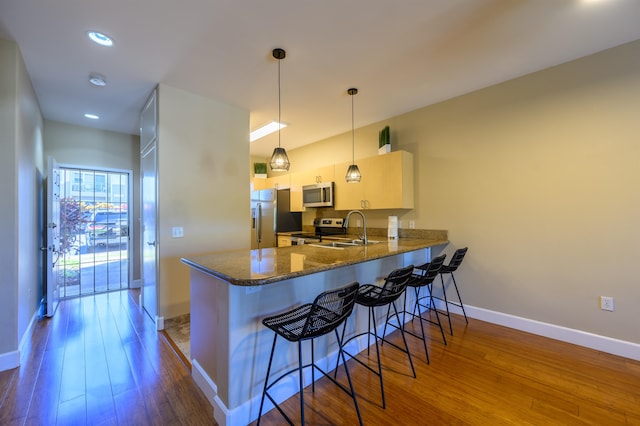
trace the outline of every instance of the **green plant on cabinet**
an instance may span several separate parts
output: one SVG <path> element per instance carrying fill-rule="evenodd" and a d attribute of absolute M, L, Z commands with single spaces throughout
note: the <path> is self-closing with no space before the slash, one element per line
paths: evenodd
<path fill-rule="evenodd" d="M 254 163 L 254 176 L 260 178 L 266 178 L 267 176 L 267 163 L 263 163 L 258 162 Z"/>
<path fill-rule="evenodd" d="M 381 154 L 387 153 L 391 151 L 390 146 L 391 148 L 390 141 L 390 130 L 389 126 L 385 126 L 382 130 L 379 131 L 379 148 L 378 153 Z"/>

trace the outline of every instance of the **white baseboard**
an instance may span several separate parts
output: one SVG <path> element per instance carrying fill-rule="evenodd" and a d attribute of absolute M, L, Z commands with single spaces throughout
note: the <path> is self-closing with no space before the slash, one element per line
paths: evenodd
<path fill-rule="evenodd" d="M 33 327 L 35 323 L 38 319 L 38 309 L 33 315 L 25 332 L 22 337 L 17 351 L 13 351 L 2 354 L 0 354 L 0 371 L 3 371 L 15 368 L 20 366 L 20 355 L 24 349 L 25 345 L 29 343 L 29 342 L 32 337 Z"/>
<path fill-rule="evenodd" d="M 39 313 L 37 309 L 34 313 L 26 330 L 22 337 L 18 348 L 19 352 L 22 352 L 25 345 L 30 341 L 32 337 L 33 327 L 39 317 Z"/>
<path fill-rule="evenodd" d="M 156 330 L 159 331 L 164 330 L 165 326 L 164 325 L 164 317 L 162 316 L 156 316 L 155 318 Z"/>
<path fill-rule="evenodd" d="M 192 377 L 198 386 L 203 392 L 213 408 L 213 414 L 217 424 L 221 426 L 230 425 L 234 423 L 228 423 L 227 420 L 229 416 L 229 411 L 223 402 L 219 398 L 217 394 L 217 386 L 200 365 L 196 359 L 192 359 Z"/>
<path fill-rule="evenodd" d="M 565 342 L 640 361 L 640 344 L 616 339 L 587 332 L 525 318 L 472 306 L 465 304 L 465 310 L 468 317 L 515 329 Z M 450 305 L 450 312 L 462 315 L 462 311 L 459 307 Z M 443 302 L 437 301 L 438 308 L 444 308 Z"/>
<path fill-rule="evenodd" d="M 20 364 L 20 351 L 13 351 L 1 354 L 0 355 L 0 372 L 3 371 L 12 369 L 18 367 Z"/>

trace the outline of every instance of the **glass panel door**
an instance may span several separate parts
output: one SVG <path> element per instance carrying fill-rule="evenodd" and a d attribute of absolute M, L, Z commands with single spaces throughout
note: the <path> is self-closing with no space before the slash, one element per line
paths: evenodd
<path fill-rule="evenodd" d="M 130 229 L 130 172 L 66 167 L 61 167 L 61 207 L 60 268 L 61 272 L 60 297 L 65 298 L 115 290 L 125 289 L 129 287 Z"/>

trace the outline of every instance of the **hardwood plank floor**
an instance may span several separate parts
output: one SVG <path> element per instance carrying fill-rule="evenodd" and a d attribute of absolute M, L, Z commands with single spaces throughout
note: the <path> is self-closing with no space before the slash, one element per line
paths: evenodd
<path fill-rule="evenodd" d="M 421 340 L 407 336 L 417 375 L 414 380 L 405 354 L 386 344 L 382 351 L 383 372 L 387 409 L 381 409 L 380 390 L 378 378 L 353 361 L 348 362 L 363 419 L 364 425 L 603 425 L 640 425 L 640 362 L 470 319 L 468 327 L 461 317 L 454 316 L 454 336 L 448 336 L 448 345 L 444 346 L 438 331 L 433 327 L 429 330 L 431 338 L 428 344 L 431 364 L 427 365 Z M 312 394 L 310 387 L 305 390 L 305 417 L 308 424 L 336 425 L 358 424 L 352 400 L 323 377 Z M 297 394 L 282 405 L 292 419 L 299 419 L 299 402 Z M 262 425 L 280 425 L 284 420 L 275 409 L 262 417 Z M 341 367 L 338 376 L 346 386 L 346 377 Z M 391 340 L 401 345 L 401 340 L 397 331 Z M 375 362 L 375 350 L 368 361 Z M 360 359 L 367 360 L 362 352 Z"/>
<path fill-rule="evenodd" d="M 163 338 L 155 331 L 153 323 L 137 304 L 139 290 L 129 290 L 62 301 L 54 318 L 37 321 L 31 340 L 22 355 L 21 367 L 0 373 L 0 425 L 82 425 L 86 424 L 115 425 L 214 425 L 213 409 L 191 378 L 189 370 Z"/>
<path fill-rule="evenodd" d="M 444 346 L 436 328 L 429 328 L 431 365 L 426 364 L 422 342 L 407 336 L 418 378 L 413 378 L 405 355 L 387 344 L 381 349 L 387 408 L 381 409 L 379 382 L 375 376 L 353 361 L 349 362 L 364 423 L 368 425 L 457 425 L 640 425 L 640 362 L 611 355 L 471 319 L 468 327 L 460 317 L 454 316 L 454 336 L 448 336 L 448 345 Z M 138 291 L 131 290 L 64 301 L 53 318 L 39 321 L 34 327 L 33 336 L 22 355 L 22 367 L 0 373 L 0 425 L 123 425 L 215 425 L 211 406 L 194 383 L 187 368 L 136 303 Z M 312 394 L 310 388 L 305 389 L 305 413 L 308 424 L 345 425 L 358 424 L 351 399 L 323 378 Z M 298 398 L 294 396 L 282 405 L 294 420 L 299 418 Z M 282 425 L 284 419 L 273 409 L 262 418 L 263 425 Z M 337 378 L 347 384 L 342 367 Z M 401 343 L 397 331 L 391 340 Z"/>

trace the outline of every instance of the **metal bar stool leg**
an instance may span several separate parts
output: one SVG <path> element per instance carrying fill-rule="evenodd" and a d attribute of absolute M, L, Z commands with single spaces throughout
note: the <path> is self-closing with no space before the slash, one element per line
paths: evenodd
<path fill-rule="evenodd" d="M 421 332 L 422 339 L 426 357 L 427 363 L 428 364 L 430 364 L 430 360 L 429 356 L 426 342 L 426 338 L 424 330 L 422 315 L 419 309 L 418 310 L 419 314 L 417 318 L 418 318 L 420 324 Z M 419 287 L 415 287 L 416 301 L 414 308 L 418 305 Z M 406 310 L 406 297 L 405 299 L 405 312 Z"/>
<path fill-rule="evenodd" d="M 361 415 L 357 401 L 356 396 L 351 378 L 347 365 L 346 359 L 344 353 L 342 350 L 342 344 L 343 340 L 341 340 L 336 329 L 335 332 L 339 347 L 339 357 L 341 356 L 343 360 L 343 363 L 347 377 L 350 388 L 351 395 L 354 402 L 355 407 L 357 415 L 359 420 L 359 425 L 363 425 Z"/>
<path fill-rule="evenodd" d="M 447 344 L 446 337 L 441 322 L 439 315 L 439 313 L 437 309 L 435 309 L 435 304 L 431 289 L 430 287 L 429 289 L 429 307 L 433 306 L 434 308 L 433 310 L 435 313 L 437 321 L 437 325 L 438 325 L 441 332 L 441 334 L 445 347 Z"/>
<path fill-rule="evenodd" d="M 303 426 L 305 422 L 304 419 L 304 397 L 303 392 L 304 388 L 303 383 L 303 377 L 302 356 L 301 341 L 298 341 L 298 345 L 299 371 L 299 388 L 300 386 L 299 395 L 300 400 L 301 420 Z"/>
<path fill-rule="evenodd" d="M 408 357 L 414 378 L 416 377 L 416 375 L 415 371 L 410 352 L 409 351 L 403 327 L 401 327 L 400 330 L 401 334 Z M 399 315 L 396 308 L 394 303 L 391 303 L 395 312 L 395 314 L 399 321 Z"/>
<path fill-rule="evenodd" d="M 468 324 L 468 320 L 465 309 L 464 310 L 464 305 L 461 298 L 454 275 L 452 272 L 451 275 L 453 281 L 454 287 L 456 291 L 459 302 L 460 302 L 459 305 L 461 308 L 463 312 L 464 317 L 467 324 Z"/>
<path fill-rule="evenodd" d="M 442 274 L 440 275 L 442 286 L 443 296 L 446 310 L 446 314 L 442 313 L 448 317 L 448 321 L 450 330 L 450 334 L 453 335 L 452 328 L 451 318 L 448 305 L 449 305 L 448 299 L 447 298 L 446 289 Z"/>
<path fill-rule="evenodd" d="M 373 307 L 369 307 L 371 313 L 370 318 L 372 318 L 374 331 L 374 336 L 376 348 L 377 361 L 378 367 L 378 374 L 380 383 L 382 400 L 382 409 L 386 408 L 386 401 L 385 397 L 383 381 L 381 364 L 379 346 L 377 332 L 377 328 L 375 320 L 375 315 L 373 311 L 374 309 Z"/>
<path fill-rule="evenodd" d="M 266 375 L 265 380 L 260 406 L 257 424 L 259 426 L 261 419 L 263 407 L 265 397 L 267 393 L 268 383 L 269 378 L 272 364 L 273 356 L 275 349 L 277 337 L 279 335 L 275 334 L 274 337 L 270 356 Z"/>

